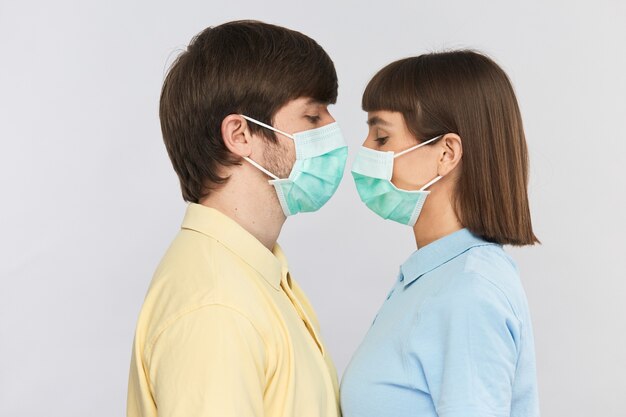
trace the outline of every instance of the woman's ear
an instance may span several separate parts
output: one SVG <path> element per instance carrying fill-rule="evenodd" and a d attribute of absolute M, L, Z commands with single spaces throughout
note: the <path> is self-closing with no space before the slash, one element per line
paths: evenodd
<path fill-rule="evenodd" d="M 231 114 L 224 118 L 221 125 L 221 132 L 224 144 L 230 152 L 241 157 L 248 157 L 252 153 L 251 140 L 251 136 L 247 126 L 247 122 L 242 116 L 235 114 Z"/>
<path fill-rule="evenodd" d="M 439 144 L 441 147 L 441 154 L 438 167 L 438 175 L 445 176 L 451 172 L 459 165 L 463 152 L 461 137 L 454 133 L 445 134 L 440 140 Z"/>

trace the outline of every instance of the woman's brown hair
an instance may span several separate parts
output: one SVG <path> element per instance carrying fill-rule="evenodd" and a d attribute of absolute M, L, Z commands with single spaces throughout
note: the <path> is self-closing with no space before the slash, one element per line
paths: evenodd
<path fill-rule="evenodd" d="M 532 229 L 527 191 L 528 181 L 528 152 L 519 108 L 513 88 L 506 74 L 493 60 L 478 52 L 467 50 L 454 51 L 428 54 L 404 59 L 391 63 L 378 72 L 367 86 L 362 99 L 362 106 L 365 111 L 387 110 L 401 112 L 410 131 L 421 141 L 447 133 L 456 133 L 461 137 L 463 150 L 454 203 L 457 215 L 462 224 L 472 232 L 492 242 L 519 246 L 539 243 Z"/>

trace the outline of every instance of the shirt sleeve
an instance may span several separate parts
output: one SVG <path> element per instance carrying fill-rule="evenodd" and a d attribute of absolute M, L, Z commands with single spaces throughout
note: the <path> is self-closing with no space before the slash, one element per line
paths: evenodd
<path fill-rule="evenodd" d="M 521 324 L 503 292 L 487 279 L 474 275 L 463 275 L 451 291 L 445 291 L 444 295 L 433 297 L 419 314 L 410 342 L 412 353 L 417 360 L 417 368 L 425 381 L 439 417 L 509 417 L 511 408 L 512 388 L 517 359 Z"/>
<path fill-rule="evenodd" d="M 183 315 L 163 331 L 154 344 L 148 366 L 152 390 L 159 417 L 260 416 L 264 415 L 263 396 L 265 381 L 265 348 L 262 338 L 249 320 L 234 309 L 220 305 L 210 305 Z"/>

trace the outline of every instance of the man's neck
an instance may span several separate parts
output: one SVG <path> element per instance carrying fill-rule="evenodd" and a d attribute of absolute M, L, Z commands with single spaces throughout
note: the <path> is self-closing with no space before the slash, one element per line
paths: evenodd
<path fill-rule="evenodd" d="M 200 204 L 213 208 L 228 216 L 235 221 L 272 252 L 286 218 L 283 213 L 273 187 L 263 177 L 258 181 L 245 180 L 233 174 L 224 186 L 211 192 Z"/>

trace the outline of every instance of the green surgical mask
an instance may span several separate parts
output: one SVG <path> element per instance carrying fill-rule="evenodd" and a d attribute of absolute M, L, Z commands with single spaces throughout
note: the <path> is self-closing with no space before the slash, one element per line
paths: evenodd
<path fill-rule="evenodd" d="M 396 154 L 391 151 L 386 152 L 378 151 L 365 147 L 361 147 L 352 168 L 352 174 L 360 197 L 367 207 L 384 219 L 392 220 L 405 225 L 414 226 L 429 193 L 426 189 L 444 177 L 438 176 L 430 181 L 419 190 L 411 191 L 399 189 L 391 182 L 394 159 L 439 139 L 440 135 Z"/>
<path fill-rule="evenodd" d="M 348 149 L 336 122 L 318 128 L 296 133 L 292 135 L 244 115 L 242 115 L 246 120 L 274 131 L 293 140 L 295 145 L 296 160 L 287 179 L 281 179 L 248 157 L 244 157 L 245 160 L 272 178 L 269 183 L 273 185 L 285 216 L 290 216 L 300 212 L 311 212 L 319 210 L 332 196 L 337 189 L 342 179 L 348 153 Z"/>

